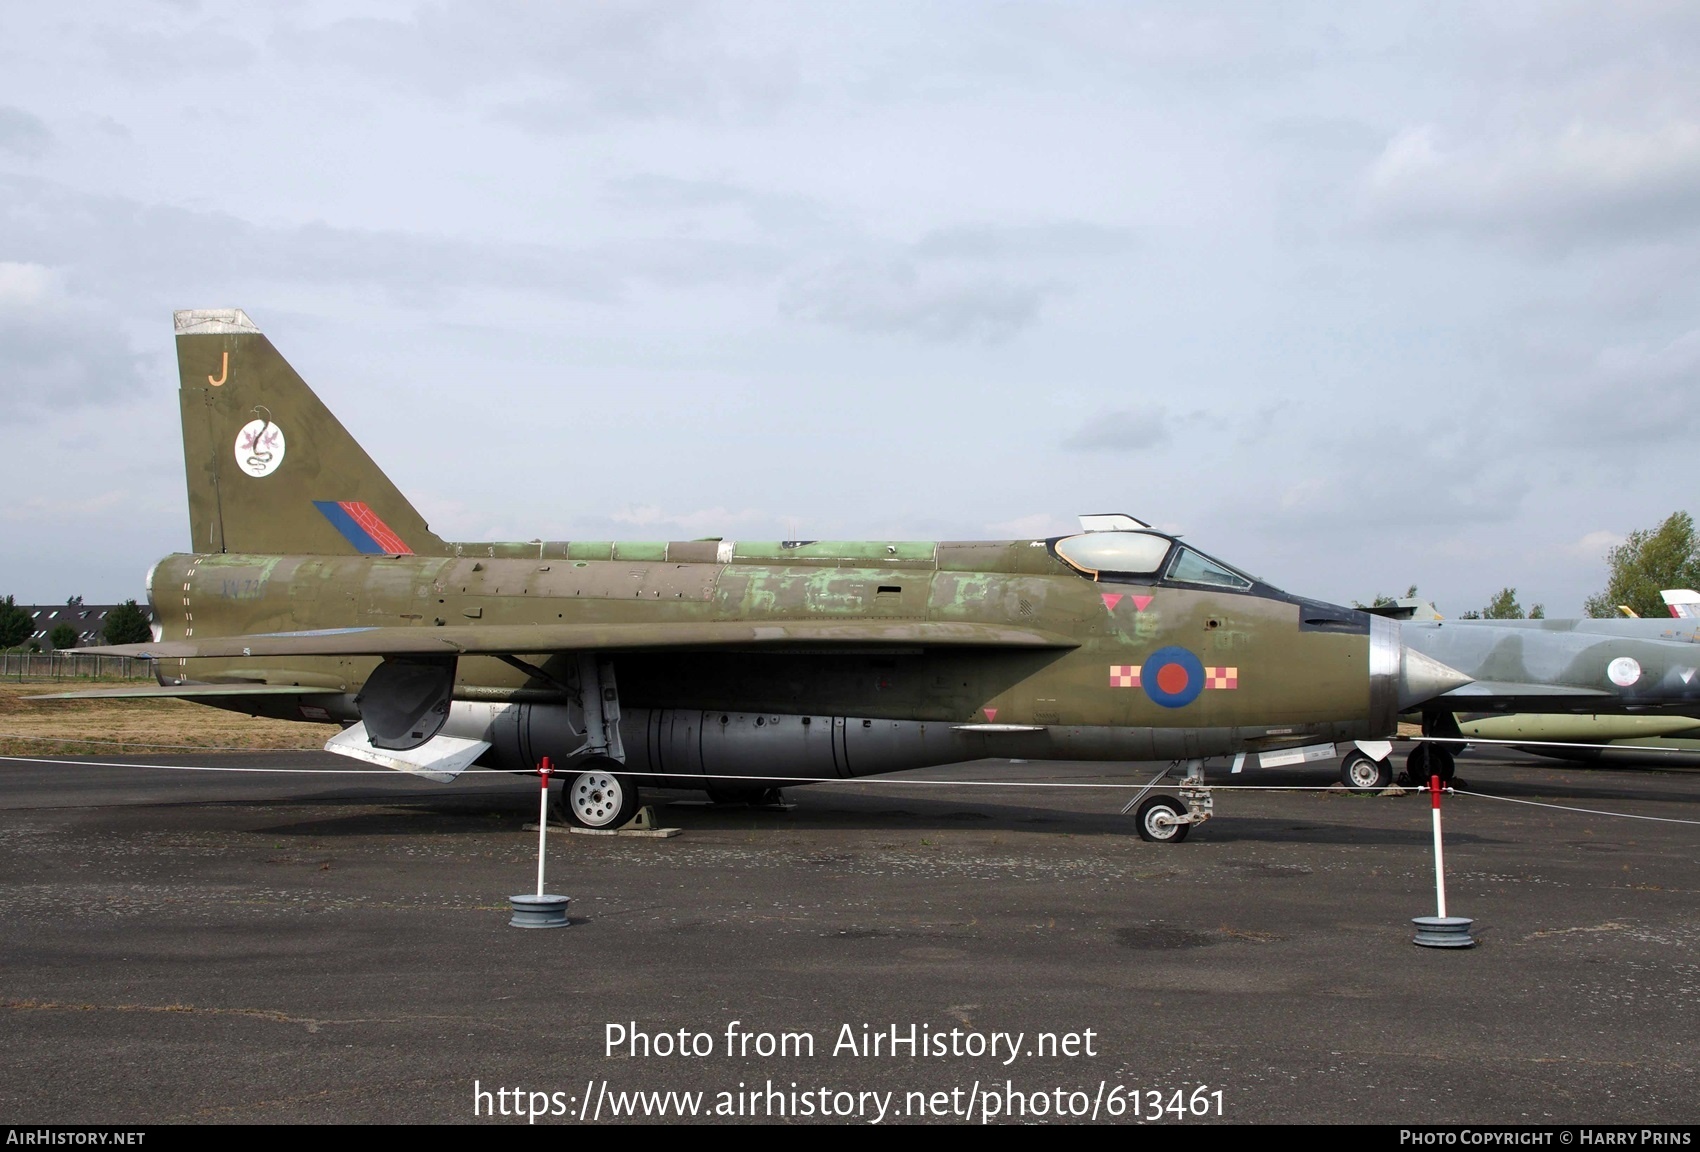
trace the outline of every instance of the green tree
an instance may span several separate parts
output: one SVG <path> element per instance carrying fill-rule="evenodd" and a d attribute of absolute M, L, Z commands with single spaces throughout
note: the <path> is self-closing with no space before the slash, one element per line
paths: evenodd
<path fill-rule="evenodd" d="M 1478 613 L 1466 613 L 1463 618 L 1472 619 L 1504 620 L 1517 619 L 1544 619 L 1544 605 L 1535 604 L 1526 612 L 1518 602 L 1515 587 L 1505 587 L 1490 600 L 1489 604 Z"/>
<path fill-rule="evenodd" d="M 1674 512 L 1655 529 L 1632 531 L 1622 544 L 1610 550 L 1606 556 L 1609 571 L 1606 589 L 1585 601 L 1585 611 L 1592 617 L 1618 616 L 1617 605 L 1626 605 L 1643 617 L 1666 617 L 1669 612 L 1658 592 L 1664 589 L 1700 587 L 1700 544 L 1692 517 L 1684 511 Z"/>
<path fill-rule="evenodd" d="M 9 649 L 21 644 L 30 636 L 34 629 L 34 621 L 28 613 L 15 605 L 13 596 L 7 595 L 0 603 L 0 649 Z"/>
<path fill-rule="evenodd" d="M 108 612 L 103 629 L 103 635 L 108 644 L 130 644 L 145 643 L 153 637 L 147 614 L 139 608 L 136 600 L 132 599 Z"/>
<path fill-rule="evenodd" d="M 1491 620 L 1514 619 L 1525 619 L 1525 612 L 1516 600 L 1515 587 L 1504 587 L 1490 601 L 1480 614 L 1482 618 Z"/>
<path fill-rule="evenodd" d="M 56 650 L 63 650 L 76 647 L 78 639 L 78 632 L 70 623 L 60 622 L 50 632 L 48 638 L 50 646 Z"/>
<path fill-rule="evenodd" d="M 1387 607 L 1395 605 L 1400 598 L 1381 593 L 1377 593 L 1370 604 L 1366 605 L 1361 602 L 1354 600 L 1352 606 L 1359 609 Z M 1403 598 L 1415 598 L 1417 594 L 1417 585 L 1410 585 Z"/>

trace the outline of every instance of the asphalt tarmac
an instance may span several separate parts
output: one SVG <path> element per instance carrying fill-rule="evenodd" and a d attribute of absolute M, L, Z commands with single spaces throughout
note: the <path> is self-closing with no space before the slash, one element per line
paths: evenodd
<path fill-rule="evenodd" d="M 572 927 L 551 932 L 510 929 L 507 897 L 535 885 L 536 781 L 474 771 L 450 787 L 389 775 L 341 774 L 358 765 L 315 753 L 119 759 L 142 767 L 0 761 L 0 1108 L 12 1123 L 381 1122 L 613 1122 L 630 1110 L 657 1119 L 835 1118 L 862 1122 L 1096 1119 L 1115 1122 L 1694 1123 L 1700 1011 L 1700 825 L 1583 814 L 1489 800 L 1488 795 L 1700 823 L 1700 773 L 1575 769 L 1517 754 L 1461 756 L 1459 772 L 1477 792 L 1446 802 L 1449 911 L 1475 919 L 1479 946 L 1466 952 L 1414 948 L 1410 918 L 1435 911 L 1428 798 L 1224 790 L 1214 819 L 1180 845 L 1144 844 L 1119 810 L 1125 790 L 977 786 L 969 781 L 1128 784 L 1141 767 L 989 762 L 878 780 L 790 789 L 791 812 L 669 804 L 658 812 L 676 839 L 549 835 L 549 890 L 571 895 Z M 1329 785 L 1333 766 L 1211 777 L 1221 783 Z M 179 771 L 184 766 L 304 769 L 296 774 Z"/>

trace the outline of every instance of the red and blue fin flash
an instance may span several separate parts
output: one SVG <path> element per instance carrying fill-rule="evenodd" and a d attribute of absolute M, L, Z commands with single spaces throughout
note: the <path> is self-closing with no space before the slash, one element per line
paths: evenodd
<path fill-rule="evenodd" d="M 313 501 L 314 505 L 357 551 L 363 554 L 414 555 L 414 553 L 384 521 L 362 501 Z"/>

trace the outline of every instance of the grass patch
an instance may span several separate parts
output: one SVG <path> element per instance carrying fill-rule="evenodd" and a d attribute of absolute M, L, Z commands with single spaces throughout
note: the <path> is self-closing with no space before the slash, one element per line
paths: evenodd
<path fill-rule="evenodd" d="M 63 701 L 28 701 L 22 697 L 63 691 L 146 682 L 84 679 L 0 680 L 0 755 L 53 757 L 69 755 L 118 757 L 192 749 L 211 750 L 319 749 L 339 729 L 334 725 L 277 720 L 247 715 L 184 700 L 162 699 Z"/>

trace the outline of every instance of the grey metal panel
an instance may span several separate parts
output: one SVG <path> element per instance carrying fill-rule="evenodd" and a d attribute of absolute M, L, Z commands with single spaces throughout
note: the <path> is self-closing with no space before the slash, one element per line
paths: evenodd
<path fill-rule="evenodd" d="M 701 737 L 700 773 L 712 777 L 752 777 L 764 779 L 815 778 L 837 776 L 831 727 L 812 717 L 743 713 L 700 713 Z"/>

